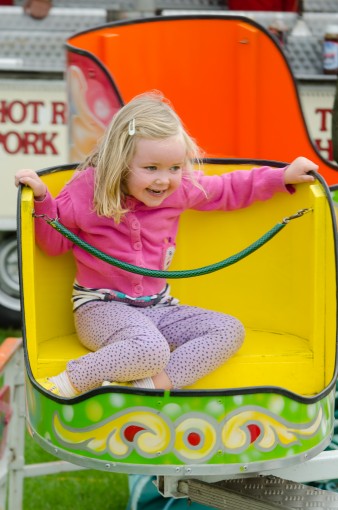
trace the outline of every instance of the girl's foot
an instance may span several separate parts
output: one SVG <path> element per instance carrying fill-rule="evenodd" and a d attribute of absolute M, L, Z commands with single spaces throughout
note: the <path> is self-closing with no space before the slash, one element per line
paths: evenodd
<path fill-rule="evenodd" d="M 77 396 L 79 393 L 74 387 L 71 383 L 66 371 L 65 371 L 55 376 L 48 377 L 37 380 L 37 382 L 49 392 L 63 397 L 71 398 Z"/>
<path fill-rule="evenodd" d="M 37 382 L 45 389 L 51 393 L 55 394 L 56 395 L 61 396 L 60 390 L 59 389 L 54 382 L 52 382 L 47 376 L 46 378 L 38 379 Z"/>

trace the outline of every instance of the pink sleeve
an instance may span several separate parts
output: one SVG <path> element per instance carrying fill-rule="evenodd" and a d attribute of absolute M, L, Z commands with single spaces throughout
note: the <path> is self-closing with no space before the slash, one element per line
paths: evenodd
<path fill-rule="evenodd" d="M 55 200 L 48 192 L 44 200 L 40 201 L 35 201 L 34 206 L 36 215 L 43 214 L 53 219 L 58 218 L 66 227 L 71 229 L 73 232 L 77 232 L 74 223 L 73 207 L 68 193 L 65 188 Z M 71 249 L 73 245 L 71 242 L 57 231 L 42 218 L 37 217 L 35 220 L 35 233 L 38 246 L 46 253 L 49 255 L 56 255 L 61 254 Z"/>
<path fill-rule="evenodd" d="M 267 167 L 261 167 L 250 170 L 239 170 L 220 175 L 209 176 L 198 172 L 196 174 L 197 181 L 203 189 L 204 192 L 190 181 L 189 189 L 186 190 L 186 196 L 188 203 L 188 208 L 203 210 L 232 210 L 246 207 L 257 201 L 262 201 L 270 199 L 276 192 L 294 192 L 293 187 L 286 187 L 284 183 L 284 168 L 278 169 Z"/>

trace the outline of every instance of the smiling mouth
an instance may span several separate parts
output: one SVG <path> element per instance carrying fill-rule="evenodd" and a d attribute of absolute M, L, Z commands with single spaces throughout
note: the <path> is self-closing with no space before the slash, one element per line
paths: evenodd
<path fill-rule="evenodd" d="M 148 188 L 147 187 L 147 192 L 155 196 L 159 196 L 163 195 L 166 191 L 167 190 L 156 190 Z"/>

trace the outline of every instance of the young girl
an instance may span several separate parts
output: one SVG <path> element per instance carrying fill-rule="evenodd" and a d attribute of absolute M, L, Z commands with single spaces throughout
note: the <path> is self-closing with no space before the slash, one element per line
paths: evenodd
<path fill-rule="evenodd" d="M 193 170 L 192 161 L 199 158 L 198 148 L 167 101 L 156 92 L 135 97 L 115 115 L 97 151 L 88 157 L 76 174 L 54 200 L 42 180 L 33 170 L 20 170 L 16 175 L 16 186 L 20 183 L 32 187 L 35 199 L 35 213 L 58 218 L 69 229 L 93 246 L 114 257 L 135 265 L 155 269 L 168 269 L 173 255 L 179 218 L 184 209 L 211 210 L 230 210 L 245 207 L 257 200 L 267 200 L 278 192 L 286 192 L 289 184 L 313 181 L 310 170 L 317 170 L 317 165 L 300 156 L 283 170 L 266 167 L 211 176 Z M 215 369 L 236 353 L 243 343 L 245 333 L 242 325 L 236 318 L 217 312 L 179 304 L 170 294 L 170 288 L 163 279 L 140 276 L 112 266 L 77 247 L 41 219 L 36 218 L 36 237 L 40 247 L 49 255 L 58 255 L 72 248 L 77 267 L 72 300 L 77 334 L 82 344 L 92 352 L 68 363 L 65 372 L 39 381 L 42 386 L 55 394 L 70 397 L 100 386 L 106 381 L 140 387 L 170 389 L 189 385 Z"/>

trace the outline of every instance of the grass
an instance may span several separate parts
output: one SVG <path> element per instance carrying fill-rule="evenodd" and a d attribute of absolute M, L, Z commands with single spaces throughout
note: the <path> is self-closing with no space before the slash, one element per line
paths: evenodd
<path fill-rule="evenodd" d="M 125 510 L 128 497 L 128 487 L 127 476 L 122 474 L 107 473 L 93 470 L 80 470 L 36 477 L 25 478 L 24 485 L 23 510 L 69 510 L 75 507 L 80 510 L 92 510 L 96 508 L 103 510 Z M 26 463 L 48 462 L 56 459 L 40 448 L 27 434 L 25 455 Z"/>
<path fill-rule="evenodd" d="M 22 332 L 14 329 L 0 329 L 0 345 L 6 337 L 20 337 Z"/>
<path fill-rule="evenodd" d="M 95 509 L 104 510 L 125 510 L 128 498 L 128 480 L 126 475 L 93 470 L 81 470 L 70 472 L 63 472 L 49 475 L 27 478 L 24 481 L 23 510 L 74 510 L 91 510 Z M 25 451 L 25 464 L 33 464 L 58 460 L 43 449 L 26 432 Z M 21 331 L 9 329 L 5 330 L 0 329 L 0 344 L 6 337 L 21 337 Z"/>

